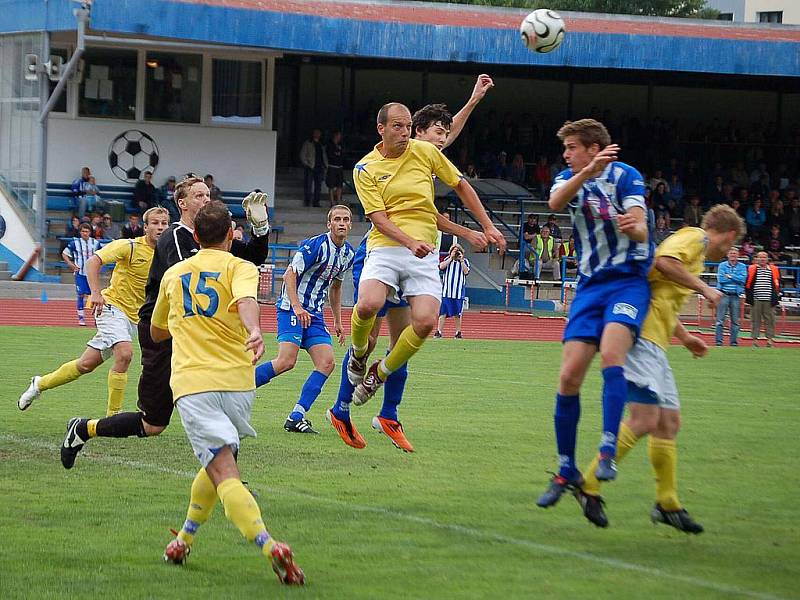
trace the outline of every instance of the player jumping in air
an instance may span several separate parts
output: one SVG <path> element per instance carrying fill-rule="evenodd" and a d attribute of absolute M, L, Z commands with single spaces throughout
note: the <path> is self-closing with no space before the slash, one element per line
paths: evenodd
<path fill-rule="evenodd" d="M 258 269 L 252 264 L 229 253 L 233 236 L 228 208 L 222 203 L 215 201 L 201 207 L 194 221 L 194 236 L 201 246 L 200 252 L 170 268 L 164 273 L 151 321 L 151 338 L 155 344 L 172 339 L 173 360 L 170 383 L 186 434 L 201 467 L 194 480 L 186 519 L 181 530 L 165 549 L 165 559 L 177 563 L 183 563 L 200 526 L 211 516 L 218 499 L 222 502 L 227 517 L 269 560 L 281 583 L 303 585 L 305 575 L 295 563 L 290 547 L 273 539 L 266 529 L 257 502 L 242 482 L 237 464 L 241 438 L 257 435 L 249 421 L 255 394 L 253 365 L 263 355 L 264 347 L 259 324 L 259 308 L 257 303 Z"/>
<path fill-rule="evenodd" d="M 473 108 L 494 84 L 488 75 L 479 75 L 469 102 L 453 117 L 443 104 L 426 105 L 412 116 L 412 129 L 415 139 L 430 142 L 440 150 L 452 144 L 462 129 Z M 401 403 L 408 373 L 407 363 L 387 377 L 384 389 L 384 398 L 380 413 L 371 420 L 373 428 L 387 435 L 396 447 L 407 452 L 413 452 L 414 448 L 405 436 L 404 429 L 398 418 L 398 408 Z M 339 433 L 345 443 L 356 448 L 366 447 L 366 442 L 352 423 L 349 410 L 355 387 L 347 377 L 349 350 L 343 361 L 342 374 L 337 401 L 327 414 L 329 420 Z M 384 316 L 387 318 L 390 338 L 389 349 L 393 347 L 402 332 L 411 322 L 409 305 L 403 298 L 396 302 L 389 299 L 378 313 L 369 340 L 369 354 L 375 348 Z M 477 249 L 484 249 L 487 243 L 484 234 L 453 223 L 440 213 L 437 217 L 437 228 L 441 231 L 462 237 L 468 241 Z M 367 252 L 368 232 L 364 237 L 356 253 L 353 271 L 356 304 L 358 299 L 358 287 Z"/>
<path fill-rule="evenodd" d="M 678 499 L 677 488 L 677 449 L 675 440 L 680 426 L 680 402 L 675 380 L 665 353 L 674 334 L 695 357 L 703 357 L 708 351 L 704 340 L 688 333 L 677 317 L 687 296 L 693 291 L 703 295 L 713 307 L 719 302 L 722 292 L 711 287 L 699 278 L 705 260 L 718 261 L 726 255 L 731 246 L 745 231 L 744 223 L 735 210 L 726 205 L 715 205 L 706 214 L 700 227 L 685 227 L 667 238 L 656 250 L 654 267 L 649 276 L 652 294 L 649 311 L 638 340 L 627 356 L 624 371 L 628 389 L 629 418 L 621 425 L 617 447 L 617 459 L 621 460 L 642 437 L 649 434 L 648 454 L 656 479 L 656 503 L 651 512 L 651 519 L 688 533 L 702 533 L 703 527 L 691 518 Z M 596 458 L 588 470 L 583 485 L 574 492 L 588 520 L 601 527 L 608 525 L 600 492 L 600 482 L 594 474 L 598 462 Z"/>
<path fill-rule="evenodd" d="M 200 177 L 188 176 L 176 186 L 174 198 L 181 212 L 181 219 L 165 230 L 157 243 L 145 291 L 145 300 L 139 311 L 138 337 L 141 350 L 142 369 L 138 387 L 138 411 L 121 413 L 101 419 L 72 418 L 69 422 L 61 450 L 62 465 L 68 469 L 72 467 L 77 455 L 88 440 L 95 437 L 122 438 L 136 436 L 141 438 L 159 435 L 169 424 L 173 411 L 173 398 L 169 383 L 171 364 L 171 344 L 169 340 L 157 344 L 150 337 L 150 319 L 164 272 L 173 265 L 192 256 L 199 250 L 199 244 L 194 238 L 194 219 L 201 207 L 210 201 L 209 189 Z M 266 195 L 259 193 L 250 193 L 243 202 L 247 216 L 253 228 L 253 235 L 248 243 L 233 240 L 231 247 L 232 254 L 256 264 L 262 264 L 267 256 L 269 227 L 266 209 Z"/>
<path fill-rule="evenodd" d="M 474 190 L 446 157 L 431 143 L 410 139 L 412 119 L 406 106 L 390 102 L 379 110 L 376 127 L 382 140 L 373 150 L 357 163 L 354 172 L 354 182 L 361 202 L 374 227 L 370 234 L 367 245 L 368 254 L 360 280 L 358 302 L 352 313 L 352 344 L 348 366 L 348 376 L 356 388 L 352 397 L 357 406 L 370 399 L 391 373 L 403 366 L 419 349 L 436 324 L 441 294 L 441 282 L 438 275 L 438 257 L 435 253 L 437 214 L 433 201 L 433 186 L 431 178 L 434 174 L 454 189 L 464 204 L 478 219 L 488 240 L 504 251 L 506 242 L 486 214 Z M 403 330 L 393 348 L 385 358 L 372 364 L 367 372 L 366 364 L 369 348 L 369 336 L 378 312 L 384 305 L 387 297 L 397 298 L 400 292 L 411 306 L 411 324 Z"/>
<path fill-rule="evenodd" d="M 139 319 L 138 311 L 144 301 L 145 287 L 157 240 L 168 226 L 168 212 L 162 208 L 151 208 L 143 214 L 145 235 L 134 239 L 122 239 L 113 241 L 90 256 L 84 266 L 90 292 L 91 309 L 95 316 L 97 331 L 80 357 L 64 364 L 54 371 L 43 376 L 34 376 L 29 387 L 19 398 L 18 405 L 21 410 L 26 410 L 43 392 L 66 384 L 94 370 L 110 357 L 114 359 L 112 367 L 108 372 L 108 387 L 107 416 L 114 415 L 121 410 L 128 378 L 127 373 L 133 352 L 132 342 Z M 101 290 L 100 271 L 104 264 L 115 264 L 109 287 Z"/>
<path fill-rule="evenodd" d="M 595 354 L 600 351 L 603 382 L 602 403 L 603 424 L 599 460 L 596 475 L 599 480 L 613 480 L 616 476 L 615 452 L 618 432 L 627 394 L 627 385 L 623 372 L 626 355 L 638 336 L 649 305 L 650 293 L 647 276 L 652 261 L 653 245 L 648 232 L 642 175 L 634 168 L 617 160 L 618 146 L 612 143 L 604 125 L 591 119 L 565 123 L 557 134 L 564 147 L 563 155 L 568 167 L 557 176 L 552 187 L 548 206 L 556 212 L 569 208 L 575 234 L 579 279 L 563 338 L 564 342 L 554 419 L 560 469 L 537 502 L 538 506 L 546 508 L 555 504 L 567 488 L 579 487 L 584 481 L 575 461 L 577 429 L 580 416 L 580 387 Z"/>
<path fill-rule="evenodd" d="M 352 267 L 355 251 L 346 239 L 352 225 L 351 211 L 346 205 L 334 205 L 327 214 L 328 232 L 305 240 L 300 245 L 285 273 L 283 286 L 277 304 L 277 314 L 279 350 L 276 358 L 261 365 L 256 369 L 256 387 L 261 386 L 295 366 L 300 347 L 307 351 L 315 367 L 306 380 L 298 400 L 283 426 L 287 432 L 317 434 L 306 415 L 319 395 L 323 386 L 335 366 L 331 336 L 325 324 L 323 312 L 325 300 L 329 293 L 334 322 L 334 330 L 340 345 L 345 343 L 341 317 L 341 285 L 346 271 Z"/>

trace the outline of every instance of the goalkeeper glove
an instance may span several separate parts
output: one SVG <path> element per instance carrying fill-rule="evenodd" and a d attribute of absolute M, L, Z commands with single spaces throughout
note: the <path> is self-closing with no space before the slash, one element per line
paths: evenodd
<path fill-rule="evenodd" d="M 257 237 L 261 237 L 267 235 L 270 230 L 270 226 L 267 209 L 267 194 L 258 192 L 252 192 L 241 202 L 244 209 L 248 220 L 252 227 L 253 234 Z"/>

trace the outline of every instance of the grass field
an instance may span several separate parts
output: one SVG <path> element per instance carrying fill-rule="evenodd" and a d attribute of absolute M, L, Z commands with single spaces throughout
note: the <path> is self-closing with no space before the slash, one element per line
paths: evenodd
<path fill-rule="evenodd" d="M 571 496 L 546 512 L 533 505 L 555 463 L 551 412 L 561 350 L 559 344 L 432 340 L 413 361 L 401 418 L 417 453 L 404 455 L 368 426 L 380 399 L 354 410 L 354 420 L 369 443 L 361 452 L 345 446 L 324 419 L 339 382 L 338 368 L 310 415 L 321 436 L 286 434 L 281 427 L 311 366 L 304 355 L 294 370 L 259 390 L 252 421 L 260 436 L 244 443 L 239 465 L 256 492 L 269 530 L 292 546 L 308 580 L 305 589 L 282 589 L 266 563 L 217 509 L 213 519 L 202 528 L 189 561 L 183 568 L 166 565 L 160 558 L 171 528 L 182 524 L 191 481 L 197 466 L 177 416 L 166 433 L 157 439 L 96 440 L 80 455 L 73 471 L 62 470 L 57 454 L 68 417 L 98 415 L 105 410 L 106 368 L 46 394 L 23 414 L 15 405 L 31 374 L 49 371 L 79 353 L 92 331 L 74 329 L 0 328 L 2 399 L 0 414 L 0 597 L 229 598 L 279 597 L 338 598 L 529 598 L 534 597 L 643 598 L 797 597 L 800 578 L 800 530 L 793 505 L 800 487 L 797 467 L 799 410 L 797 389 L 800 355 L 796 350 L 735 348 L 714 349 L 710 357 L 698 362 L 677 347 L 669 352 L 682 394 L 684 427 L 679 439 L 681 496 L 689 511 L 707 528 L 703 536 L 691 537 L 648 521 L 654 491 L 644 443 L 622 463 L 618 480 L 604 488 L 611 527 L 601 531 L 585 521 Z M 595 367 L 584 389 L 579 455 L 585 465 L 599 437 L 599 373 Z M 133 407 L 139 367 L 133 366 L 125 406 Z"/>

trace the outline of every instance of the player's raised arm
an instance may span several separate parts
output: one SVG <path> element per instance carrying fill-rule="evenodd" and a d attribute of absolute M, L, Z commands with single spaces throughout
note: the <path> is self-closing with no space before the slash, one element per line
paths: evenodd
<path fill-rule="evenodd" d="M 488 246 L 488 241 L 484 233 L 467 228 L 452 221 L 445 215 L 437 213 L 437 229 L 441 231 L 467 240 L 474 249 L 479 250 L 483 250 Z"/>
<path fill-rule="evenodd" d="M 551 210 L 558 212 L 562 211 L 576 195 L 586 181 L 601 174 L 605 167 L 618 158 L 619 146 L 615 144 L 611 144 L 596 153 L 588 164 L 568 179 L 561 179 L 557 178 L 552 188 L 548 204 Z M 570 151 L 568 144 L 564 155 Z"/>
<path fill-rule="evenodd" d="M 507 243 L 505 238 L 492 222 L 482 204 L 477 194 L 470 184 L 463 177 L 454 188 L 458 196 L 466 208 L 471 211 L 473 215 L 480 224 L 488 241 L 497 245 L 500 252 L 503 253 L 506 249 Z"/>
<path fill-rule="evenodd" d="M 444 144 L 444 148 L 449 147 L 460 134 L 474 109 L 483 98 L 489 89 L 495 86 L 491 77 L 485 73 L 478 76 L 471 96 L 465 106 L 454 115 L 448 137 Z"/>

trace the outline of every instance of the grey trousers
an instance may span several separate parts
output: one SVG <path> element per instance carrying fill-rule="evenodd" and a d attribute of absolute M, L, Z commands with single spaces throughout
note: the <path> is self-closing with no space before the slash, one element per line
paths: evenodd
<path fill-rule="evenodd" d="M 767 338 L 771 341 L 775 335 L 775 312 L 770 300 L 753 300 L 753 305 L 751 310 L 752 330 L 752 336 L 753 340 L 757 340 L 759 336 L 762 320 L 764 321 Z"/>

